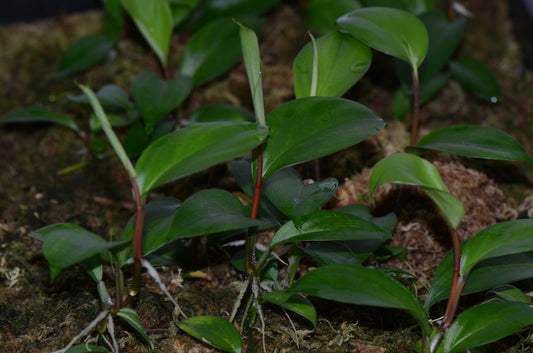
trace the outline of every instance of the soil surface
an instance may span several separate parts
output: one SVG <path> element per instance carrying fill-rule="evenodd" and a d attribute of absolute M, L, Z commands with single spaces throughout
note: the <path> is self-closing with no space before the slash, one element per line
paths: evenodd
<path fill-rule="evenodd" d="M 49 224 L 64 222 L 77 224 L 107 239 L 119 238 L 134 209 L 128 179 L 116 157 L 104 159 L 72 172 L 60 173 L 62 169 L 91 159 L 86 142 L 67 128 L 47 124 L 0 125 L 0 352 L 49 352 L 63 348 L 99 313 L 100 305 L 94 283 L 81 267 L 76 266 L 63 271 L 52 281 L 38 241 L 28 236 L 32 231 Z M 88 130 L 88 110 L 68 100 L 68 95 L 79 95 L 75 82 L 90 82 L 91 88 L 113 83 L 128 89 L 133 76 L 140 71 L 157 70 L 157 63 L 143 42 L 135 37 L 122 40 L 113 56 L 100 66 L 76 78 L 54 79 L 53 74 L 62 53 L 78 39 L 88 34 L 101 33 L 101 12 L 89 12 L 48 21 L 0 27 L 0 116 L 12 110 L 27 107 L 39 107 L 60 111 Z M 422 107 L 421 117 L 422 135 L 438 127 L 461 123 L 479 124 L 502 129 L 520 141 L 528 151 L 533 151 L 533 72 L 525 66 L 507 1 L 469 0 L 464 4 L 472 13 L 458 54 L 470 55 L 486 63 L 494 73 L 501 87 L 502 101 L 496 104 L 486 103 L 452 80 L 440 94 Z M 319 315 L 318 326 L 315 331 L 305 320 L 293 316 L 289 319 L 278 307 L 265 306 L 265 343 L 269 352 L 410 352 L 421 334 L 415 322 L 402 312 L 343 304 L 313 299 Z M 533 217 L 533 168 L 520 163 L 485 162 L 436 154 L 427 157 L 436 165 L 450 191 L 465 203 L 466 215 L 458 230 L 463 241 L 490 224 L 519 217 Z M 353 202 L 368 203 L 368 179 L 372 165 L 383 156 L 403 149 L 408 143 L 409 117 L 399 122 L 393 119 L 391 104 L 396 85 L 389 58 L 376 53 L 372 69 L 346 96 L 368 106 L 382 116 L 389 124 L 381 133 L 356 146 L 320 160 L 320 178 L 335 176 L 342 184 L 330 206 L 334 208 Z M 388 264 L 406 269 L 418 278 L 414 287 L 422 300 L 437 265 L 450 247 L 448 235 L 427 198 L 418 189 L 382 187 L 379 192 L 376 214 L 397 210 L 399 221 L 392 244 L 407 247 L 407 262 L 395 260 Z M 183 272 L 175 266 L 160 268 L 162 279 L 187 315 L 216 315 L 228 317 L 244 276 L 229 265 L 227 251 L 214 246 L 205 257 L 193 259 Z M 270 13 L 260 35 L 266 108 L 267 112 L 292 98 L 292 60 L 308 39 L 301 9 L 295 6 L 281 5 Z M 134 306 L 156 347 L 155 352 L 216 352 L 177 329 L 173 319 L 173 306 L 149 277 L 144 275 L 145 284 Z M 251 109 L 251 100 L 243 64 L 239 64 L 229 73 L 195 90 L 178 112 L 178 118 L 183 119 L 203 104 L 214 102 L 230 103 Z M 152 198 L 169 195 L 182 199 L 207 185 L 209 172 L 205 171 L 160 190 Z M 131 328 L 116 322 L 117 339 L 122 352 L 148 352 L 147 348 Z M 173 39 L 170 67 L 176 67 L 187 34 Z M 492 352 L 510 351 L 520 337 L 512 336 L 489 347 Z M 236 191 L 235 182 L 221 173 L 214 186 Z M 262 333 L 255 327 L 251 332 L 259 350 Z M 303 261 L 302 272 L 317 264 Z M 436 308 L 431 317 L 439 318 L 442 308 Z M 104 274 L 112 284 L 111 272 Z M 530 351 L 531 347 L 521 347 L 519 351 Z"/>

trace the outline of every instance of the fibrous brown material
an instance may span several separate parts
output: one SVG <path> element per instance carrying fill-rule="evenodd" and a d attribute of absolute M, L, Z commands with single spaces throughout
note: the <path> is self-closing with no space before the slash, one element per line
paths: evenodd
<path fill-rule="evenodd" d="M 439 210 L 430 199 L 420 188 L 411 186 L 387 184 L 378 188 L 374 196 L 376 206 L 374 210 L 376 214 L 382 214 L 394 211 L 398 216 L 398 224 L 390 244 L 407 248 L 408 252 L 406 264 L 395 260 L 391 264 L 412 270 L 418 277 L 425 278 L 431 276 L 443 257 L 450 248 L 450 229 Z M 514 209 L 511 201 L 505 197 L 494 181 L 487 177 L 484 173 L 464 167 L 458 160 L 448 159 L 444 161 L 438 160 L 433 162 L 449 191 L 463 203 L 466 212 L 456 231 L 461 241 L 468 239 L 483 229 L 495 223 L 516 218 L 517 213 Z M 368 194 L 368 186 L 371 170 L 364 170 L 361 174 L 346 180 L 344 184 L 339 187 L 336 194 L 338 207 L 353 203 L 362 203 L 372 208 Z"/>

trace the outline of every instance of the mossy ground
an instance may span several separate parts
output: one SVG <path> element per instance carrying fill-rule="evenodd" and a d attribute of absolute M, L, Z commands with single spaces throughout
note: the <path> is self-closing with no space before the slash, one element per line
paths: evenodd
<path fill-rule="evenodd" d="M 38 242 L 27 236 L 31 231 L 49 224 L 63 222 L 75 223 L 107 238 L 117 238 L 133 213 L 128 178 L 114 157 L 71 173 L 58 176 L 58 170 L 90 158 L 85 141 L 65 128 L 44 124 L 0 125 L 0 352 L 50 352 L 67 344 L 99 311 L 98 295 L 92 281 L 81 268 L 74 267 L 64 271 L 52 282 Z M 74 82 L 88 83 L 95 88 L 107 83 L 115 83 L 128 90 L 133 75 L 143 70 L 157 70 L 157 63 L 141 40 L 123 39 L 114 58 L 78 78 L 54 79 L 53 73 L 62 52 L 82 36 L 100 32 L 101 13 L 93 12 L 25 25 L 16 25 L 0 28 L 0 116 L 13 109 L 34 106 L 57 110 L 66 114 L 86 128 L 88 110 L 66 100 L 69 94 L 79 94 Z M 520 49 L 513 35 L 513 22 L 508 17 L 507 2 L 472 0 L 465 4 L 474 14 L 468 25 L 460 53 L 471 55 L 485 62 L 495 73 L 502 89 L 502 101 L 498 104 L 489 104 L 473 96 L 453 81 L 434 99 L 422 108 L 422 133 L 453 123 L 470 123 L 494 126 L 511 134 L 532 152 L 533 72 L 523 66 Z M 318 328 L 312 333 L 306 320 L 292 317 L 296 332 L 279 308 L 266 306 L 266 340 L 268 352 L 409 352 L 420 332 L 411 318 L 399 312 L 314 300 L 319 316 Z M 349 97 L 369 106 L 390 123 L 383 133 L 357 146 L 320 160 L 320 175 L 333 176 L 342 181 L 350 179 L 341 190 L 349 201 L 366 201 L 360 194 L 364 190 L 365 169 L 386 153 L 405 144 L 406 124 L 393 121 L 391 107 L 391 72 L 373 71 L 348 93 Z M 308 39 L 303 18 L 295 7 L 281 6 L 271 14 L 260 36 L 267 112 L 292 98 L 291 75 L 292 59 Z M 171 284 L 178 270 L 169 267 L 162 270 L 163 278 L 188 315 L 227 315 L 231 310 L 241 276 L 228 265 L 224 253 L 214 249 L 208 262 L 200 262 L 197 269 L 207 274 L 204 279 L 186 279 L 183 289 Z M 479 188 L 486 191 L 488 185 L 497 190 L 473 201 L 475 206 L 485 202 L 495 213 L 492 220 L 479 219 L 474 215 L 487 215 L 487 209 L 473 210 L 466 231 L 497 220 L 499 209 L 493 204 L 495 200 L 519 212 L 526 212 L 533 207 L 519 205 L 533 193 L 528 178 L 532 177 L 532 168 L 521 164 L 483 163 L 460 159 L 442 167 L 451 185 L 459 179 L 449 170 L 471 167 L 488 175 L 473 171 Z M 148 277 L 135 307 L 155 344 L 157 352 L 207 352 L 214 351 L 178 330 L 173 323 L 172 307 Z M 225 102 L 251 108 L 244 67 L 238 64 L 231 72 L 193 92 L 178 114 L 181 119 L 206 102 Z M 412 248 L 411 259 L 420 263 L 413 269 L 427 285 L 436 262 L 427 261 L 435 254 L 446 252 L 448 244 L 427 232 L 423 222 L 416 226 L 408 222 L 411 213 L 398 228 L 396 241 Z M 209 174 L 204 172 L 160 191 L 182 199 L 205 186 Z M 118 340 L 124 352 L 147 352 L 129 327 L 119 326 Z M 185 36 L 177 36 L 173 43 L 172 67 L 176 67 Z M 466 198 L 477 191 L 460 183 L 454 190 Z M 519 339 L 515 337 L 492 348 L 494 352 L 504 351 Z M 231 180 L 223 179 L 217 185 L 232 185 Z M 254 329 L 255 342 L 262 336 Z"/>

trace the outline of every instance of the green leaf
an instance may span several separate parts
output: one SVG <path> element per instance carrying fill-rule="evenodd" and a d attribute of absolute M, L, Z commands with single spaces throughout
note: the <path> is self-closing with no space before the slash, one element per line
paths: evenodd
<path fill-rule="evenodd" d="M 119 42 L 121 36 L 121 32 L 124 26 L 125 20 L 125 15 L 120 0 L 102 0 L 105 9 L 102 21 L 103 21 L 103 25 L 106 36 L 115 43 Z"/>
<path fill-rule="evenodd" d="M 490 102 L 495 103 L 501 100 L 499 85 L 491 71 L 485 64 L 473 58 L 464 56 L 449 63 L 450 70 L 454 78 L 455 78 L 470 91 L 482 98 Z"/>
<path fill-rule="evenodd" d="M 450 224 L 453 228 L 457 228 L 464 214 L 464 208 L 460 200 L 451 195 L 442 181 L 436 168 L 430 163 L 423 159 L 413 155 L 404 153 L 397 153 L 388 156 L 377 163 L 374 168 L 370 179 L 369 192 L 371 197 L 376 189 L 381 185 L 388 183 L 397 183 L 420 186 L 439 207 Z"/>
<path fill-rule="evenodd" d="M 322 210 L 314 212 L 298 229 L 292 221 L 287 223 L 277 231 L 270 243 L 270 249 L 278 245 L 291 242 L 306 241 L 323 241 L 346 240 L 380 240 L 383 242 L 392 236 L 380 228 L 373 223 L 356 216 L 347 213 L 325 210 Z"/>
<path fill-rule="evenodd" d="M 192 12 L 198 6 L 199 0 L 168 0 L 171 9 L 173 20 L 173 27 L 175 27 L 182 23 Z"/>
<path fill-rule="evenodd" d="M 134 77 L 131 88 L 132 94 L 137 104 L 146 125 L 147 132 L 150 133 L 157 122 L 176 108 L 187 98 L 192 88 L 192 83 L 189 77 L 185 76 L 177 76 L 169 80 L 164 80 L 154 73 L 150 72 L 141 72 Z"/>
<path fill-rule="evenodd" d="M 147 42 L 158 58 L 163 67 L 167 68 L 168 52 L 172 33 L 173 19 L 169 4 L 167 0 L 153 0 L 149 1 L 141 0 L 122 0 L 123 6 L 128 13 Z"/>
<path fill-rule="evenodd" d="M 490 291 L 493 293 L 499 298 L 505 301 L 512 301 L 524 303 L 530 305 L 532 300 L 518 288 L 511 285 L 504 285 L 497 287 Z"/>
<path fill-rule="evenodd" d="M 240 353 L 242 348 L 242 344 L 239 331 L 228 321 L 220 317 L 212 316 L 196 316 L 176 323 L 178 327 L 192 336 L 218 349 L 220 349 L 226 352 L 236 353 Z"/>
<path fill-rule="evenodd" d="M 400 309 L 406 311 L 415 318 L 422 328 L 424 335 L 429 336 L 431 330 L 426 313 L 417 299 L 413 294 L 397 281 L 391 278 L 382 272 L 356 265 L 330 265 L 328 266 L 320 267 L 307 273 L 288 289 L 287 292 L 298 292 L 344 303 Z"/>
<path fill-rule="evenodd" d="M 236 18 L 240 23 L 244 16 L 245 18 L 252 15 L 256 16 L 276 6 L 281 0 L 230 0 L 232 1 L 224 0 L 208 0 L 202 2 L 202 12 L 199 18 L 195 22 L 195 26 L 200 28 L 208 22 L 210 22 L 216 19 L 224 17 L 229 19 Z"/>
<path fill-rule="evenodd" d="M 279 169 L 325 156 L 351 146 L 377 133 L 386 124 L 379 116 L 367 107 L 350 100 L 332 97 L 306 97 L 285 103 L 270 113 L 266 120 L 269 127 L 269 137 L 263 151 L 263 177 L 266 178 Z"/>
<path fill-rule="evenodd" d="M 246 122 L 255 121 L 254 117 L 251 113 L 247 111 L 242 108 L 226 104 L 218 103 L 204 105 L 195 111 L 188 119 L 189 122 L 201 123 L 219 121 L 241 121 Z"/>
<path fill-rule="evenodd" d="M 374 217 L 371 212 L 370 208 L 362 204 L 350 204 L 337 209 L 338 212 L 342 212 L 356 216 L 362 218 L 371 222 L 390 234 L 394 233 L 397 223 L 397 219 L 396 215 L 392 212 L 380 217 Z"/>
<path fill-rule="evenodd" d="M 356 0 L 310 0 L 305 8 L 305 16 L 307 28 L 318 31 L 319 33 L 324 34 L 336 30 L 335 22 L 337 18 L 355 9 L 362 7 L 361 1 Z"/>
<path fill-rule="evenodd" d="M 341 96 L 349 89 L 366 73 L 370 66 L 372 56 L 369 48 L 349 35 L 338 31 L 334 31 L 321 37 L 316 40 L 318 55 L 318 74 L 317 91 L 315 95 L 320 96 L 328 96 L 337 97 Z M 311 90 L 313 59 L 314 54 L 313 51 L 312 43 L 308 43 L 299 53 L 295 59 L 293 66 L 294 86 L 296 98 L 309 97 Z"/>
<path fill-rule="evenodd" d="M 42 122 L 53 123 L 65 126 L 80 134 L 81 130 L 77 124 L 70 118 L 60 113 L 54 111 L 38 108 L 24 108 L 22 109 L 16 110 L 9 112 L 0 118 L 0 124 L 24 123 L 27 122 Z"/>
<path fill-rule="evenodd" d="M 490 127 L 475 125 L 453 125 L 435 130 L 421 139 L 416 146 L 406 148 L 406 152 L 418 154 L 426 150 L 431 150 L 451 153 L 467 157 L 504 160 L 511 161 L 524 161 L 533 164 L 533 159 L 520 143 L 512 137 L 500 130 Z"/>
<path fill-rule="evenodd" d="M 269 130 L 264 126 L 253 123 L 227 122 L 216 122 L 190 126 L 176 131 L 160 138 L 147 147 L 139 158 L 136 167 L 138 184 L 140 189 L 141 195 L 145 196 L 149 190 L 165 183 L 232 159 L 249 151 L 263 142 Z"/>
<path fill-rule="evenodd" d="M 382 240 L 374 241 L 375 245 L 371 250 L 366 253 L 356 253 L 348 241 L 330 241 L 312 242 L 305 246 L 298 246 L 302 251 L 325 265 L 342 264 L 346 264 L 361 265 L 363 261 L 369 257 L 373 250 L 382 245 Z M 367 249 L 360 249 L 367 247 L 354 246 L 359 250 L 364 252 Z M 353 241 L 352 243 L 358 242 L 358 245 L 364 241 Z"/>
<path fill-rule="evenodd" d="M 533 253 L 518 253 L 510 255 L 493 258 L 482 261 L 476 265 L 469 275 L 465 286 L 462 292 L 463 295 L 484 291 L 500 285 L 515 282 L 533 277 Z M 428 308 L 440 301 L 449 297 L 452 279 L 453 267 L 453 253 L 449 252 L 439 265 L 432 282 L 431 287 L 423 307 Z"/>
<path fill-rule="evenodd" d="M 200 85 L 226 72 L 241 59 L 241 52 L 239 38 L 239 28 L 232 22 L 230 18 L 222 18 L 208 23 L 195 32 L 186 45 L 181 57 L 179 71 L 180 75 L 190 76 L 195 87 Z M 253 28 L 259 28 L 263 21 L 256 18 L 252 18 L 245 22 Z"/>
<path fill-rule="evenodd" d="M 104 60 L 108 55 L 114 44 L 109 40 L 104 37 L 97 35 L 90 35 L 83 38 L 67 49 L 67 50 L 62 56 L 59 63 L 55 77 L 60 78 L 80 73 L 93 67 Z"/>
<path fill-rule="evenodd" d="M 135 311 L 126 307 L 122 307 L 116 315 L 125 321 L 133 328 L 138 332 L 148 345 L 149 351 L 153 352 L 154 348 L 153 344 L 148 335 L 143 325 Z"/>
<path fill-rule="evenodd" d="M 460 276 L 467 277 L 474 267 L 481 261 L 491 258 L 523 252 L 533 251 L 533 220 L 529 219 L 521 219 L 499 223 L 486 228 L 472 237 L 464 247 L 461 257 Z"/>
<path fill-rule="evenodd" d="M 533 306 L 518 302 L 489 302 L 470 308 L 458 316 L 452 324 L 441 342 L 444 352 L 452 353 L 483 345 L 497 340 L 507 336 L 523 328 L 533 324 Z"/>
<path fill-rule="evenodd" d="M 236 22 L 238 26 L 243 58 L 245 65 L 254 107 L 254 111 L 256 119 L 260 124 L 265 124 L 265 118 L 262 81 L 262 65 L 260 57 L 258 41 L 257 37 L 253 29 L 251 29 L 237 22 Z"/>
<path fill-rule="evenodd" d="M 325 204 L 333 196 L 338 186 L 338 181 L 334 178 L 329 178 L 322 181 L 304 185 L 298 172 L 292 168 L 285 168 L 274 173 L 264 184 L 263 192 L 276 207 L 293 221 L 298 226 L 309 216 Z"/>
<path fill-rule="evenodd" d="M 466 18 L 460 17 L 450 22 L 444 12 L 440 11 L 430 11 L 422 14 L 419 17 L 424 24 L 428 32 L 429 38 L 429 45 L 426 57 L 420 68 L 421 85 L 423 86 L 439 73 L 446 65 L 461 41 L 466 25 Z"/>
<path fill-rule="evenodd" d="M 368 7 L 355 10 L 339 18 L 337 22 L 341 29 L 346 31 L 357 39 L 372 48 L 398 58 L 408 63 L 415 72 L 420 65 L 427 52 L 429 40 L 426 28 L 418 18 L 409 12 L 392 8 L 376 7 Z"/>
<path fill-rule="evenodd" d="M 316 329 L 317 321 L 317 314 L 315 309 L 312 303 L 305 297 L 299 293 L 288 293 L 284 291 L 275 291 L 264 294 L 261 298 L 262 299 L 296 313 L 310 321 Z"/>
<path fill-rule="evenodd" d="M 190 237 L 223 232 L 231 230 L 245 229 L 262 225 L 261 221 L 253 219 L 246 215 L 244 206 L 238 198 L 228 191 L 217 189 L 207 189 L 196 193 L 183 202 L 182 206 L 178 209 L 174 217 L 169 235 L 168 240 L 184 237 Z"/>
<path fill-rule="evenodd" d="M 95 94 L 98 99 L 103 106 L 108 107 L 113 107 L 122 110 L 130 109 L 134 107 L 133 103 L 129 101 L 127 93 L 120 87 L 116 85 L 108 84 L 99 89 Z M 89 100 L 84 94 L 77 96 L 70 96 L 68 100 L 74 101 L 80 103 L 84 103 L 89 104 Z"/>
<path fill-rule="evenodd" d="M 425 12 L 429 10 L 433 9 L 433 0 L 362 0 L 365 6 L 370 7 L 372 6 L 389 7 L 395 8 L 407 11 L 417 15 Z"/>
<path fill-rule="evenodd" d="M 86 353 L 95 352 L 106 353 L 111 352 L 104 347 L 87 344 L 81 344 L 72 347 L 68 349 L 65 353 Z"/>
<path fill-rule="evenodd" d="M 60 223 L 47 226 L 30 233 L 30 236 L 42 241 L 42 250 L 45 257 L 49 261 L 51 279 L 54 279 L 60 271 L 65 268 L 84 261 L 98 254 L 102 254 L 107 250 L 124 247 L 131 242 L 129 240 L 123 241 L 107 242 L 99 236 L 73 224 Z"/>

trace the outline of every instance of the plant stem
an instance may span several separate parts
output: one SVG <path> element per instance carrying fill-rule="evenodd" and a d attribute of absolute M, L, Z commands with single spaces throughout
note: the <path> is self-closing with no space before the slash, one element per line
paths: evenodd
<path fill-rule="evenodd" d="M 454 2 L 454 0 L 447 0 L 447 6 L 448 18 L 450 22 L 453 22 L 455 19 Z"/>
<path fill-rule="evenodd" d="M 441 338 L 448 330 L 454 320 L 460 298 L 466 282 L 466 277 L 460 276 L 460 265 L 461 251 L 459 239 L 455 229 L 453 229 L 451 234 L 454 258 L 454 267 L 450 293 L 447 306 L 441 326 L 435 334 L 431 342 L 430 347 L 431 352 L 435 351 Z"/>
<path fill-rule="evenodd" d="M 419 78 L 417 69 L 413 68 L 412 72 L 413 90 L 413 116 L 412 120 L 411 141 L 412 146 L 416 144 L 417 137 L 418 131 L 418 121 L 419 117 L 420 105 Z"/>
<path fill-rule="evenodd" d="M 257 167 L 256 180 L 253 198 L 251 211 L 250 218 L 257 219 L 260 197 L 261 197 L 262 179 L 262 173 L 263 155 L 262 146 L 257 146 Z M 256 269 L 255 244 L 256 246 L 256 235 L 254 234 L 248 236 L 246 240 L 246 259 L 245 266 L 246 272 L 250 275 L 254 274 Z"/>
<path fill-rule="evenodd" d="M 460 267 L 460 262 L 461 252 L 459 238 L 454 228 L 451 234 L 452 240 L 454 259 L 454 266 L 453 275 L 449 298 L 447 308 L 441 325 L 445 332 L 449 328 L 455 316 L 461 294 L 465 284 L 466 283 L 465 278 L 459 275 Z"/>
<path fill-rule="evenodd" d="M 139 188 L 136 179 L 132 178 L 131 180 L 136 204 L 136 214 L 134 227 L 133 246 L 134 270 L 134 275 L 132 284 L 129 291 L 129 296 L 135 296 L 138 292 L 140 281 L 140 275 L 142 267 L 141 262 L 143 255 L 143 238 L 145 215 L 144 207 L 142 203 Z"/>

